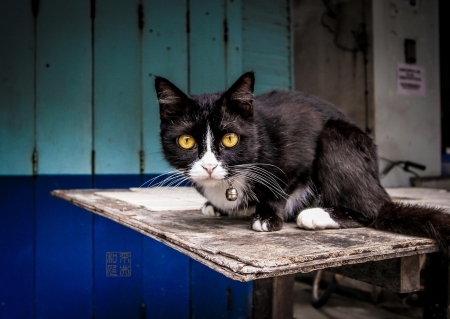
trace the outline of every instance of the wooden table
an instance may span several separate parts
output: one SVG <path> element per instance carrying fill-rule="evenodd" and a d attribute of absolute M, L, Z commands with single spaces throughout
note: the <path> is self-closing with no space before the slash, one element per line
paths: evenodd
<path fill-rule="evenodd" d="M 327 268 L 353 278 L 361 280 L 399 292 L 415 291 L 419 289 L 419 255 L 437 252 L 438 248 L 432 239 L 407 236 L 365 228 L 323 230 L 317 231 L 301 230 L 293 223 L 286 223 L 282 231 L 265 233 L 249 230 L 249 217 L 212 217 L 202 215 L 199 209 L 206 200 L 190 188 L 165 189 L 157 188 L 125 190 L 54 190 L 52 195 L 68 201 L 87 210 L 110 219 L 155 239 L 181 252 L 224 275 L 235 280 L 244 281 L 254 281 L 254 306 L 254 318 L 271 317 L 292 318 L 292 298 L 283 296 L 292 296 L 293 282 L 293 274 Z M 431 205 L 450 208 L 450 194 L 445 191 L 413 188 L 388 189 L 394 200 Z M 435 273 L 442 287 L 443 275 L 448 275 L 446 261 L 442 262 L 442 254 L 431 254 L 439 256 L 433 264 L 439 264 L 446 269 L 439 274 Z"/>

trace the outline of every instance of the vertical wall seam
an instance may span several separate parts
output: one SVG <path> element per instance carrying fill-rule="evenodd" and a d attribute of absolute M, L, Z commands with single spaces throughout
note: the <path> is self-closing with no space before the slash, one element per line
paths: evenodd
<path fill-rule="evenodd" d="M 37 78 L 37 19 L 39 7 L 39 0 L 32 0 L 31 4 L 32 8 L 33 22 L 33 145 L 32 160 L 34 163 L 34 157 L 37 152 Z M 32 172 L 33 178 L 32 182 L 33 192 L 33 253 L 33 274 L 32 276 L 33 280 L 32 284 L 33 294 L 33 302 L 32 309 L 33 317 L 36 318 L 37 279 L 37 266 L 36 262 L 37 256 L 36 257 L 37 251 L 36 243 L 37 235 L 37 195 L 36 197 L 37 189 L 37 183 L 36 179 L 37 175 L 37 167 L 32 162 Z"/>
<path fill-rule="evenodd" d="M 144 124 L 143 117 L 144 111 L 143 100 L 144 102 L 143 93 L 143 52 L 142 54 L 144 37 L 143 35 L 145 23 L 144 9 L 143 4 L 141 0 L 138 7 L 138 16 L 139 38 L 139 74 L 139 110 L 140 140 L 139 161 L 139 166 L 140 182 L 142 186 L 143 175 L 145 171 L 145 162 L 144 139 L 144 135 L 143 130 Z"/>
<path fill-rule="evenodd" d="M 187 55 L 187 88 L 188 94 L 191 94 L 191 75 L 190 77 L 191 71 L 191 58 L 190 49 L 191 51 L 190 42 L 190 0 L 186 0 L 186 6 L 187 10 L 186 15 L 186 23 L 187 43 L 187 51 L 186 49 Z"/>
<path fill-rule="evenodd" d="M 223 37 L 222 37 L 224 44 L 224 59 L 225 77 L 226 77 L 224 90 L 227 90 L 230 84 L 229 82 L 230 74 L 230 64 L 228 51 L 229 43 L 229 31 L 228 22 L 229 24 L 228 18 L 229 20 L 228 11 L 228 0 L 226 0 L 222 3 L 224 3 L 224 7 L 223 28 Z"/>
<path fill-rule="evenodd" d="M 290 77 L 289 90 L 293 90 L 295 87 L 294 83 L 295 79 L 294 74 L 294 39 L 293 35 L 294 31 L 293 22 L 294 24 L 293 17 L 293 0 L 287 0 L 286 4 L 287 6 L 287 12 L 288 24 L 289 32 L 288 32 L 290 48 L 289 49 L 290 58 L 289 59 Z"/>
<path fill-rule="evenodd" d="M 95 116 L 95 26 L 96 8 L 96 4 L 95 0 L 90 0 L 91 29 L 91 187 L 94 188 L 95 184 Z M 95 215 L 91 213 L 91 283 L 91 317 L 95 319 L 95 243 Z"/>
<path fill-rule="evenodd" d="M 32 0 L 31 6 L 32 4 L 33 24 L 33 149 L 31 157 L 32 167 L 32 174 L 35 178 L 38 172 L 37 161 L 37 20 L 39 9 L 39 0 Z"/>
<path fill-rule="evenodd" d="M 96 0 L 90 0 L 91 27 L 91 169 L 92 187 L 94 187 L 95 165 L 95 27 L 96 5 Z"/>

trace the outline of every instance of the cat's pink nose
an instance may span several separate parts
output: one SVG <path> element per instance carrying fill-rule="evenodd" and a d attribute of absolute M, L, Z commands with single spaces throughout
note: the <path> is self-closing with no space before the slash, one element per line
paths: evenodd
<path fill-rule="evenodd" d="M 203 166 L 202 164 L 202 166 L 207 172 L 210 176 L 211 176 L 214 170 L 217 166 L 218 165 L 207 165 Z"/>

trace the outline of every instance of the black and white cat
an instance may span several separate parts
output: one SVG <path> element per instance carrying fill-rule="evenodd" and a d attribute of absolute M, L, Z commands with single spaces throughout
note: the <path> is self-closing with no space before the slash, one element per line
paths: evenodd
<path fill-rule="evenodd" d="M 185 94 L 169 81 L 161 77 L 156 77 L 155 84 L 160 108 L 162 149 L 166 160 L 189 179 L 196 188 L 208 201 L 202 209 L 203 214 L 214 216 L 225 215 L 252 215 L 250 228 L 257 231 L 276 231 L 281 229 L 284 221 L 295 219 L 299 227 L 308 229 L 340 228 L 365 226 L 407 234 L 434 238 L 446 253 L 450 239 L 450 215 L 441 210 L 393 203 L 380 183 L 376 147 L 372 139 L 334 106 L 315 97 L 298 92 L 276 90 L 254 97 L 254 74 L 250 72 L 242 75 L 226 92 L 191 96 Z M 236 201 L 229 201 L 225 194 L 228 188 L 237 189 Z"/>

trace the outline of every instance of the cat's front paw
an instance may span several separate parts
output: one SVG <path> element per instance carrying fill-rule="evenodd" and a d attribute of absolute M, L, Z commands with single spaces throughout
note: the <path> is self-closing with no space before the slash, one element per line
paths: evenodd
<path fill-rule="evenodd" d="M 266 217 L 262 217 L 261 215 L 257 214 L 253 214 L 252 216 L 252 220 L 250 226 L 250 228 L 256 231 L 265 232 L 276 231 L 281 229 L 283 225 L 283 222 L 281 218 L 275 215 Z"/>
<path fill-rule="evenodd" d="M 209 202 L 207 202 L 202 208 L 201 210 L 204 215 L 211 216 L 219 216 L 221 215 L 219 211 L 217 211 L 213 205 Z"/>
<path fill-rule="evenodd" d="M 340 228 L 339 224 L 335 222 L 327 211 L 321 208 L 309 208 L 301 211 L 296 220 L 298 226 L 301 228 L 313 230 L 317 229 L 336 228 Z"/>

